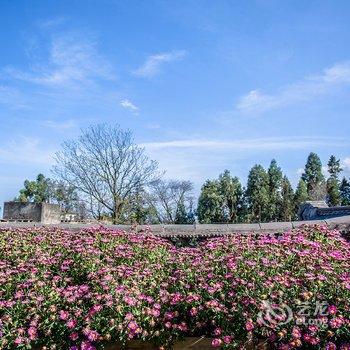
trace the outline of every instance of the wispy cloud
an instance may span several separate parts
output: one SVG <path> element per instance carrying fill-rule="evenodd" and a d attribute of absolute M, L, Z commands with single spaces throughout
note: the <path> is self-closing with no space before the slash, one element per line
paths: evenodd
<path fill-rule="evenodd" d="M 161 128 L 161 125 L 157 123 L 148 123 L 146 126 L 146 128 L 152 130 L 156 130 Z"/>
<path fill-rule="evenodd" d="M 240 151 L 245 150 L 275 150 L 298 149 L 310 149 L 317 146 L 338 147 L 350 146 L 350 141 L 340 138 L 328 138 L 306 137 L 286 137 L 284 138 L 270 138 L 248 139 L 243 139 L 230 141 L 195 139 L 176 140 L 172 141 L 156 142 L 143 143 L 142 146 L 151 150 L 158 150 L 170 148 L 197 148 L 201 149 L 234 150 Z"/>
<path fill-rule="evenodd" d="M 276 93 L 272 94 L 265 93 L 258 89 L 253 90 L 240 98 L 236 106 L 236 111 L 247 113 L 262 113 L 274 109 L 276 109 L 297 103 L 308 101 L 331 92 L 335 88 L 344 85 L 350 85 L 350 62 L 346 62 L 338 63 L 329 68 L 325 69 L 321 74 L 307 77 L 300 81 L 280 88 Z"/>
<path fill-rule="evenodd" d="M 51 38 L 51 42 L 49 48 L 49 57 L 43 58 L 43 62 L 33 62 L 30 69 L 26 71 L 19 70 L 13 67 L 5 67 L 1 76 L 52 87 L 76 87 L 85 85 L 99 79 L 108 80 L 114 79 L 115 75 L 112 67 L 108 61 L 97 52 L 97 42 L 91 37 L 77 33 L 66 33 Z"/>
<path fill-rule="evenodd" d="M 57 131 L 63 131 L 76 127 L 76 122 L 72 119 L 64 121 L 47 120 L 45 120 L 41 123 L 42 125 L 42 126 L 53 129 Z"/>
<path fill-rule="evenodd" d="M 7 165 L 14 164 L 21 164 L 25 163 L 38 164 L 43 164 L 45 165 L 52 164 L 54 151 L 50 150 L 42 145 L 39 139 L 26 137 L 22 137 L 17 139 L 6 144 L 2 144 L 0 147 L 0 163 L 3 163 Z"/>
<path fill-rule="evenodd" d="M 27 105 L 24 100 L 22 95 L 21 94 L 17 89 L 7 86 L 1 86 L 0 84 L 0 105 L 5 105 L 11 108 L 12 109 L 19 109 L 27 107 Z"/>
<path fill-rule="evenodd" d="M 149 56 L 146 60 L 143 65 L 142 65 L 132 73 L 136 75 L 142 77 L 150 78 L 154 76 L 159 73 L 163 64 L 169 62 L 180 60 L 186 55 L 186 51 L 183 50 L 179 51 L 175 51 L 157 54 Z"/>
<path fill-rule="evenodd" d="M 138 114 L 139 108 L 133 103 L 129 100 L 128 99 L 124 99 L 120 101 L 120 105 L 124 108 L 128 110 L 129 110 L 135 114 Z"/>
<path fill-rule="evenodd" d="M 62 16 L 58 17 L 55 17 L 50 19 L 42 20 L 38 21 L 38 26 L 41 28 L 49 28 L 57 26 L 62 24 L 66 22 L 67 18 Z"/>

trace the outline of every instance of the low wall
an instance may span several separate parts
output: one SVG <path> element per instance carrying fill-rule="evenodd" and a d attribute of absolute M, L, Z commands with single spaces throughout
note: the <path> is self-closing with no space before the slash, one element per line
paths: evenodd
<path fill-rule="evenodd" d="M 26 203 L 16 202 L 5 202 L 3 212 L 3 220 L 24 220 L 40 222 L 41 220 L 41 203 Z"/>
<path fill-rule="evenodd" d="M 55 204 L 43 203 L 36 203 L 26 202 L 24 203 L 20 202 L 13 201 L 4 203 L 3 221 L 25 221 L 36 222 L 46 224 L 59 224 L 60 222 L 61 211 L 59 206 Z"/>
<path fill-rule="evenodd" d="M 253 233 L 277 233 L 286 231 L 297 228 L 304 225 L 326 225 L 332 229 L 336 229 L 345 233 L 350 232 L 350 215 L 341 217 L 324 220 L 284 222 L 257 223 L 253 224 L 206 224 L 184 225 L 137 225 L 133 226 L 127 225 L 101 225 L 112 229 L 118 229 L 126 231 L 130 231 L 145 232 L 149 231 L 156 235 L 163 237 L 204 237 L 228 235 L 238 233 L 242 234 Z M 46 225 L 41 223 L 27 222 L 29 223 L 13 222 L 1 222 L 0 228 L 13 227 L 40 227 L 42 226 L 57 227 L 70 230 L 79 230 L 85 228 L 102 226 L 98 223 L 93 224 L 73 223 L 65 223 Z"/>

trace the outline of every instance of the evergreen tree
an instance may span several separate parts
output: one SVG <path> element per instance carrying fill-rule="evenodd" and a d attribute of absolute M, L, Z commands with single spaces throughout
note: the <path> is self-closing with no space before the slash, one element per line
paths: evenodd
<path fill-rule="evenodd" d="M 283 221 L 290 221 L 294 218 L 295 214 L 294 197 L 294 192 L 289 180 L 285 175 L 282 180 L 281 193 L 282 200 L 281 203 L 280 212 L 280 216 L 279 218 Z"/>
<path fill-rule="evenodd" d="M 187 210 L 183 199 L 180 199 L 180 201 L 178 205 L 175 217 L 175 219 L 174 223 L 177 224 L 189 224 L 193 223 L 193 217 L 191 217 L 191 213 L 188 211 Z"/>
<path fill-rule="evenodd" d="M 274 158 L 269 165 L 268 172 L 269 190 L 269 194 L 268 217 L 269 221 L 276 221 L 281 215 L 280 211 L 282 198 L 281 197 L 281 190 L 283 175 L 281 169 L 277 164 L 276 160 Z"/>
<path fill-rule="evenodd" d="M 222 209 L 226 212 L 222 216 L 227 217 L 227 221 L 230 223 L 236 222 L 238 218 L 242 204 L 242 200 L 243 192 L 242 187 L 238 178 L 231 176 L 229 171 L 225 169 L 224 173 L 219 176 L 219 189 L 222 196 L 224 200 L 224 208 Z"/>
<path fill-rule="evenodd" d="M 220 187 L 218 181 L 207 180 L 201 189 L 201 193 L 198 202 L 198 206 L 197 210 L 198 220 L 202 223 L 216 223 L 225 222 L 227 218 L 223 214 L 223 208 L 225 199 L 220 192 Z"/>
<path fill-rule="evenodd" d="M 264 221 L 268 220 L 269 214 L 269 180 L 268 175 L 264 168 L 260 165 L 255 165 L 250 171 L 248 178 L 246 193 L 248 203 L 249 207 L 249 211 L 250 217 L 252 221 Z"/>
<path fill-rule="evenodd" d="M 340 161 L 338 158 L 338 161 L 334 155 L 332 155 L 329 160 L 328 165 L 328 171 L 330 175 L 330 176 L 327 180 L 327 201 L 330 206 L 337 206 L 341 204 L 340 182 L 338 177 L 342 169 L 340 165 Z"/>
<path fill-rule="evenodd" d="M 295 192 L 294 198 L 295 214 L 296 214 L 301 204 L 309 199 L 307 191 L 307 186 L 304 180 L 302 179 L 300 179 L 297 188 Z"/>
<path fill-rule="evenodd" d="M 323 176 L 322 171 L 322 165 L 321 161 L 319 157 L 316 153 L 311 152 L 308 157 L 304 172 L 302 175 L 302 178 L 305 182 L 307 187 L 307 192 L 310 199 L 313 200 L 324 199 L 326 194 L 326 190 L 324 174 Z"/>
<path fill-rule="evenodd" d="M 35 203 L 49 202 L 51 198 L 52 194 L 52 188 L 50 179 L 45 177 L 43 174 L 39 174 L 35 181 L 25 180 L 24 184 L 24 188 L 19 191 L 19 197 L 16 199 L 22 202 L 37 202 Z"/>
<path fill-rule="evenodd" d="M 348 180 L 344 177 L 341 182 L 340 187 L 341 205 L 350 205 L 350 181 Z"/>

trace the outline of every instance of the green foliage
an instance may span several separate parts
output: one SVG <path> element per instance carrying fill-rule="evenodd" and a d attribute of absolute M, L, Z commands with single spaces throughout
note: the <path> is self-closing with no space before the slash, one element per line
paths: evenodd
<path fill-rule="evenodd" d="M 185 204 L 185 203 L 183 199 L 181 199 L 178 205 L 175 217 L 175 224 L 190 224 L 194 223 L 194 214 L 192 209 L 191 207 L 188 211 Z"/>
<path fill-rule="evenodd" d="M 19 191 L 19 197 L 16 199 L 22 202 L 37 202 L 35 203 L 49 202 L 51 194 L 50 191 L 51 187 L 50 186 L 50 179 L 45 177 L 43 174 L 39 174 L 35 181 L 25 180 L 24 184 L 24 188 Z"/>
<path fill-rule="evenodd" d="M 341 202 L 340 183 L 338 178 L 340 173 L 341 173 L 342 169 L 340 165 L 340 160 L 338 159 L 333 155 L 332 155 L 329 160 L 328 165 L 328 171 L 330 175 L 330 176 L 327 181 L 327 200 L 329 205 L 332 206 L 337 206 L 341 204 Z"/>
<path fill-rule="evenodd" d="M 339 180 L 331 177 L 327 180 L 327 201 L 330 206 L 338 206 L 340 205 L 342 201 L 341 196 Z"/>
<path fill-rule="evenodd" d="M 335 159 L 337 158 L 333 155 L 332 154 L 327 164 L 328 166 L 328 171 L 330 175 L 330 178 L 337 179 L 339 175 L 342 171 L 343 170 L 340 165 L 340 159 Z"/>
<path fill-rule="evenodd" d="M 350 205 L 350 181 L 348 180 L 344 177 L 340 185 L 340 191 L 341 201 L 341 205 Z"/>
<path fill-rule="evenodd" d="M 243 190 L 239 180 L 237 177 L 232 177 L 229 171 L 225 170 L 219 177 L 218 180 L 211 181 L 209 180 L 203 185 L 199 199 L 197 212 L 199 221 L 203 223 L 212 223 L 227 222 L 231 223 L 239 221 L 241 216 L 243 203 Z"/>
<path fill-rule="evenodd" d="M 300 204 L 308 200 L 309 199 L 307 190 L 307 186 L 304 180 L 302 179 L 300 179 L 296 189 L 294 197 L 294 202 L 296 211 L 296 213 L 298 209 L 300 205 Z"/>
<path fill-rule="evenodd" d="M 269 216 L 269 178 L 267 173 L 264 168 L 260 165 L 255 165 L 250 171 L 248 178 L 246 193 L 249 208 L 248 209 L 250 216 L 253 221 L 266 221 Z"/>
<path fill-rule="evenodd" d="M 308 157 L 305 167 L 304 173 L 302 174 L 302 178 L 305 182 L 307 187 L 307 191 L 310 199 L 323 199 L 324 193 L 323 188 L 325 179 L 322 173 L 322 165 L 321 161 L 319 157 L 316 153 L 311 152 Z"/>
<path fill-rule="evenodd" d="M 283 221 L 290 221 L 294 218 L 295 214 L 294 196 L 294 192 L 289 180 L 285 175 L 282 180 L 281 191 L 281 196 L 282 198 L 280 210 L 280 216 L 279 218 Z"/>
<path fill-rule="evenodd" d="M 197 210 L 198 220 L 202 223 L 209 223 L 222 222 L 227 221 L 223 214 L 224 198 L 220 192 L 219 184 L 217 180 L 212 181 L 208 179 L 202 187 L 200 196 L 198 202 L 198 206 Z"/>
<path fill-rule="evenodd" d="M 242 200 L 243 192 L 241 184 L 238 177 L 232 177 L 229 171 L 225 169 L 224 173 L 219 176 L 219 188 L 220 192 L 223 197 L 224 201 L 224 212 L 225 210 L 224 216 L 227 217 L 227 221 L 231 223 L 236 222 L 238 218 L 242 204 Z"/>
<path fill-rule="evenodd" d="M 281 169 L 277 164 L 276 160 L 273 158 L 268 169 L 269 193 L 268 215 L 267 219 L 272 221 L 278 219 L 281 215 L 281 208 L 282 196 L 281 191 L 283 176 Z"/>

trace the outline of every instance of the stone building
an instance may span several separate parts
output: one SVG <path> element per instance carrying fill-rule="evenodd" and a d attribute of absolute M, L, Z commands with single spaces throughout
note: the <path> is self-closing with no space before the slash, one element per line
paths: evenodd
<path fill-rule="evenodd" d="M 59 205 L 46 203 L 18 202 L 13 201 L 9 202 L 5 202 L 3 212 L 3 221 L 20 221 L 39 222 L 45 224 L 59 224 L 61 221 L 61 210 Z"/>
<path fill-rule="evenodd" d="M 345 206 L 329 207 L 326 202 L 322 201 L 306 201 L 300 205 L 298 212 L 298 216 L 299 220 L 323 220 L 338 217 L 350 215 L 350 206 Z"/>

